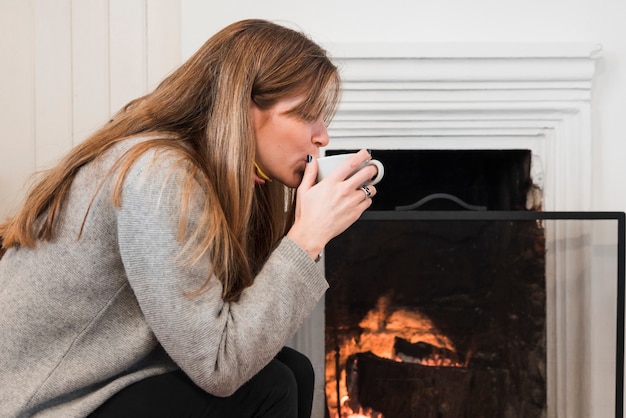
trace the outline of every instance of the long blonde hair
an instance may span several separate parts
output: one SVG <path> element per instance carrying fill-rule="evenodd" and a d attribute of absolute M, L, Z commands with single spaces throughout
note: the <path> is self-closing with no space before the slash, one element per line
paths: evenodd
<path fill-rule="evenodd" d="M 187 231 L 186 213 L 181 214 L 179 240 L 201 237 L 192 259 L 197 259 L 208 251 L 212 264 L 213 272 L 222 283 L 224 300 L 236 300 L 243 289 L 249 285 L 272 249 L 292 224 L 295 192 L 274 181 L 252 187 L 255 152 L 254 132 L 249 117 L 250 99 L 263 109 L 269 108 L 281 99 L 304 95 L 306 99 L 290 111 L 296 117 L 315 119 L 321 116 L 329 121 L 335 111 L 340 95 L 339 73 L 324 50 L 302 33 L 264 20 L 250 19 L 231 24 L 214 35 L 188 60 L 169 76 L 152 92 L 129 103 L 102 128 L 73 149 L 58 165 L 47 171 L 29 192 L 20 211 L 0 226 L 4 247 L 35 246 L 38 240 L 50 240 L 54 238 L 59 217 L 77 171 L 116 144 L 133 136 L 149 134 L 151 138 L 132 147 L 120 162 L 113 203 L 121 206 L 121 186 L 130 167 L 144 152 L 155 147 L 175 150 L 188 169 L 189 178 L 198 181 L 206 193 L 204 210 L 198 224 L 207 230 Z M 185 203 L 189 200 L 192 187 L 185 187 L 183 193 Z M 200 292 L 210 283 L 208 278 Z"/>

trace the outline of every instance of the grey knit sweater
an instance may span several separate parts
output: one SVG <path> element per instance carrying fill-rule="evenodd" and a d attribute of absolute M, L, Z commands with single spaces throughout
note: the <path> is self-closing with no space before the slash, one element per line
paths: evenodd
<path fill-rule="evenodd" d="M 83 167 L 75 179 L 55 241 L 40 243 L 35 249 L 10 249 L 0 261 L 0 417 L 84 417 L 122 388 L 146 377 L 181 368 L 203 389 L 218 396 L 229 395 L 266 365 L 296 331 L 303 319 L 309 315 L 329 285 L 305 251 L 285 237 L 271 255 L 254 282 L 236 303 L 224 303 L 221 298 L 221 285 L 215 278 L 208 291 L 191 298 L 185 292 L 199 288 L 207 277 L 210 266 L 207 258 L 190 268 L 184 267 L 176 255 L 181 247 L 176 239 L 181 201 L 181 170 L 173 163 L 174 159 L 152 151 L 139 159 L 124 183 L 122 208 L 113 208 L 111 195 L 112 182 L 108 180 L 98 192 L 98 186 L 113 162 L 131 142 L 126 141 L 108 153 L 107 157 Z M 90 201 L 97 192 L 79 240 L 79 232 Z M 196 199 L 191 214 L 192 222 L 201 200 Z"/>

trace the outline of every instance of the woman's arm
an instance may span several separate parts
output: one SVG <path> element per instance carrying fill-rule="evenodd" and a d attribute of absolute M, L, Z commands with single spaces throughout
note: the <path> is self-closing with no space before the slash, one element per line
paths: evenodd
<path fill-rule="evenodd" d="M 159 160 L 153 160 L 153 153 L 147 153 L 135 163 L 126 180 L 122 197 L 122 205 L 117 214 L 120 251 L 128 278 L 147 322 L 161 344 L 175 362 L 203 389 L 218 396 L 228 396 L 266 365 L 284 345 L 314 308 L 328 286 L 322 274 L 306 252 L 291 239 L 285 238 L 271 255 L 252 286 L 246 288 L 238 302 L 226 303 L 221 299 L 222 284 L 214 278 L 206 291 L 197 296 L 187 295 L 202 286 L 211 270 L 208 255 L 192 266 L 186 266 L 180 255 L 182 246 L 177 240 L 182 201 L 182 185 L 188 175 L 181 166 L 174 167 L 174 158 L 163 158 L 159 153 Z M 194 221 L 203 202 L 202 191 L 197 188 L 197 197 L 191 198 L 190 221 Z"/>
<path fill-rule="evenodd" d="M 311 258 L 316 259 L 327 243 L 354 223 L 371 204 L 371 200 L 359 187 L 376 174 L 375 168 L 370 166 L 360 170 L 351 177 L 345 178 L 365 161 L 371 158 L 370 154 L 364 149 L 349 158 L 325 179 L 316 184 L 317 170 L 317 159 L 308 163 L 301 183 L 297 191 L 296 211 L 294 224 L 287 235 L 295 241 L 308 252 Z M 369 186 L 373 197 L 376 192 L 375 186 Z"/>

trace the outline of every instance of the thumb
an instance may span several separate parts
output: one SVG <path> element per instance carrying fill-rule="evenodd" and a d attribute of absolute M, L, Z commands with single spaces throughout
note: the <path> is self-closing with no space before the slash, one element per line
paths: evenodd
<path fill-rule="evenodd" d="M 315 185 L 317 177 L 318 166 L 317 165 L 317 160 L 310 155 L 307 155 L 307 162 L 302 180 L 301 185 L 308 189 L 309 188 Z"/>

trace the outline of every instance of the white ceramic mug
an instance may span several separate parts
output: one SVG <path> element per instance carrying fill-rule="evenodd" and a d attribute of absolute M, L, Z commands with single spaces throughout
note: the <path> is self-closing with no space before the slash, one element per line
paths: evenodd
<path fill-rule="evenodd" d="M 319 182 L 337 168 L 341 163 L 354 154 L 352 153 L 347 153 L 321 157 L 317 159 L 318 165 L 318 170 L 317 181 Z M 364 183 L 364 185 L 373 185 L 378 183 L 384 177 L 384 166 L 380 161 L 372 159 L 362 163 L 359 167 L 347 176 L 348 179 L 358 171 L 368 165 L 375 165 L 378 171 L 376 177 Z"/>

